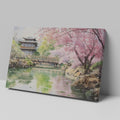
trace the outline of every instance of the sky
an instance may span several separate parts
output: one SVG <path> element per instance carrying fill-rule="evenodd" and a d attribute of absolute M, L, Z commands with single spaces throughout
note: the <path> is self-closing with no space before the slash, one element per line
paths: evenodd
<path fill-rule="evenodd" d="M 16 39 L 15 40 L 17 41 L 23 38 L 23 37 L 28 38 L 26 37 L 36 38 L 37 39 L 35 35 L 34 35 L 37 31 L 38 33 L 39 28 L 35 28 L 31 27 L 28 28 L 24 27 L 14 27 L 14 36 Z"/>

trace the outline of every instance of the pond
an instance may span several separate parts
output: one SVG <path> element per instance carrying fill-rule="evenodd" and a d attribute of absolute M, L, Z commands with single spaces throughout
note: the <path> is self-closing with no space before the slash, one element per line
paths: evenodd
<path fill-rule="evenodd" d="M 82 99 L 86 99 L 84 93 L 80 93 L 80 91 L 76 92 L 71 89 L 71 84 L 74 82 L 70 79 L 66 78 L 63 72 L 59 69 L 52 69 L 40 68 L 36 68 L 32 67 L 34 68 L 20 69 L 9 69 L 8 74 L 8 79 L 6 85 L 6 87 L 11 88 L 22 90 L 24 90 L 36 92 L 48 94 L 64 96 L 69 97 L 77 98 Z"/>

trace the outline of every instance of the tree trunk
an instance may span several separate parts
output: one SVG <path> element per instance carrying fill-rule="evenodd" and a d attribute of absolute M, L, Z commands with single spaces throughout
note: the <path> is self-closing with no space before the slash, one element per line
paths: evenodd
<path fill-rule="evenodd" d="M 84 64 L 84 63 L 79 56 L 79 55 L 76 49 L 75 48 L 74 46 L 74 50 L 76 54 L 78 59 L 81 63 L 83 66 Z"/>
<path fill-rule="evenodd" d="M 95 56 L 96 55 L 93 55 L 90 60 L 91 61 L 88 61 L 87 65 L 86 63 L 87 66 L 85 70 L 85 74 L 88 74 L 89 70 L 90 70 L 91 64 L 92 61 Z"/>

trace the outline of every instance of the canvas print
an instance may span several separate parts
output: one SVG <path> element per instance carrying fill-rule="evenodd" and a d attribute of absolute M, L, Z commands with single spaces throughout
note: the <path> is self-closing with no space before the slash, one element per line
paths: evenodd
<path fill-rule="evenodd" d="M 60 96 L 79 99 L 93 101 L 98 101 L 99 99 L 100 88 L 101 78 L 101 73 L 103 61 L 103 55 L 105 39 L 105 29 L 85 28 L 36 28 L 14 27 L 14 34 L 12 42 L 11 52 L 10 57 L 6 87 L 9 88 L 34 92 Z"/>

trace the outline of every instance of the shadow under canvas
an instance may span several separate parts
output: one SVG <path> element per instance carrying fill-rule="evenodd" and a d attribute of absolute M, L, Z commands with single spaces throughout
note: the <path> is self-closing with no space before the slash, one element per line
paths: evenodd
<path fill-rule="evenodd" d="M 44 95 L 50 95 L 48 96 L 58 97 L 71 99 L 76 100 L 81 100 L 79 101 L 83 100 L 87 102 L 88 101 L 89 102 L 96 103 L 105 99 L 103 98 L 107 98 L 106 97 L 105 95 L 100 96 L 100 99 L 97 101 L 89 100 L 85 99 L 81 99 L 73 97 L 64 96 L 52 94 L 43 93 L 39 92 L 30 91 L 17 89 L 13 88 L 9 88 L 9 90 L 12 90 L 24 92 L 32 93 Z"/>

